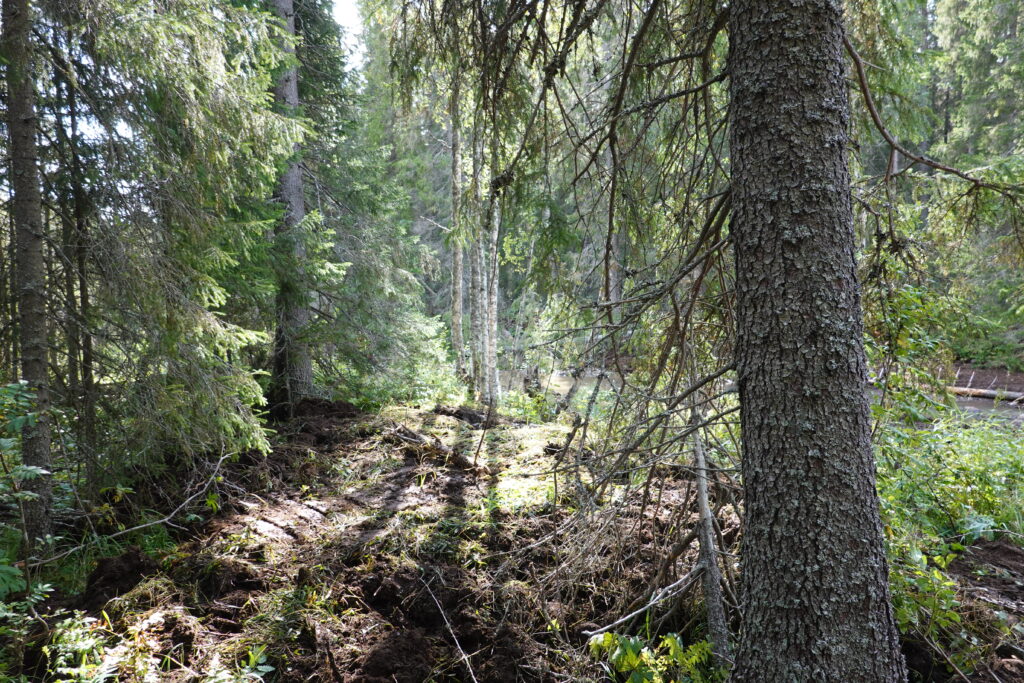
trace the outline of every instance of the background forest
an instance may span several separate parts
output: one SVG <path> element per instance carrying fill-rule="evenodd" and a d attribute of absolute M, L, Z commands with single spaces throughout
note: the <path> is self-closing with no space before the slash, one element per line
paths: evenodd
<path fill-rule="evenodd" d="M 558 680 L 723 681 L 741 618 L 740 559 L 744 517 L 736 364 L 736 272 L 731 231 L 728 3 L 699 0 L 363 2 L 358 40 L 337 25 L 332 0 L 3 0 L 3 175 L 0 187 L 0 679 L 25 681 L 176 680 Z M 894 613 L 912 680 L 1024 681 L 1024 81 L 1024 4 L 1008 0 L 866 0 L 845 3 L 851 136 L 848 149 L 877 477 Z"/>

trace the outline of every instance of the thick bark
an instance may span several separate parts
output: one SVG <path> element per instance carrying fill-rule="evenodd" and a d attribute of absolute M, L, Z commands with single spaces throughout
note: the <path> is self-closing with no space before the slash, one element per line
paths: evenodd
<path fill-rule="evenodd" d="M 463 332 L 463 257 L 461 242 L 461 188 L 462 182 L 460 156 L 459 74 L 454 76 L 450 105 L 451 145 L 451 239 L 453 257 L 452 276 L 451 338 L 456 365 L 456 371 L 459 377 L 465 376 Z"/>
<path fill-rule="evenodd" d="M 906 677 L 891 607 L 870 437 L 859 288 L 855 271 L 850 182 L 846 162 L 848 103 L 844 78 L 842 4 L 837 0 L 740 0 L 730 7 L 730 92 L 733 235 L 736 256 L 737 364 L 742 416 L 746 524 L 743 543 L 744 621 L 733 677 L 737 681 L 903 681 Z"/>
<path fill-rule="evenodd" d="M 293 404 L 303 397 L 312 395 L 314 391 L 312 363 L 308 345 L 303 337 L 310 320 L 309 293 L 306 288 L 303 267 L 306 256 L 304 243 L 300 232 L 302 223 L 306 215 L 302 171 L 299 161 L 292 160 L 280 178 L 277 195 L 285 208 L 284 219 L 274 234 L 282 253 L 292 262 L 280 271 L 276 306 L 278 317 L 274 351 L 274 384 L 277 390 L 288 403 Z M 282 74 L 274 89 L 275 101 L 285 109 L 295 111 L 299 105 L 297 68 L 291 68 Z M 295 18 L 293 0 L 273 0 L 274 10 L 284 21 L 289 34 L 295 36 Z M 294 47 L 290 45 L 285 49 L 294 55 Z M 295 151 L 297 156 L 299 149 L 297 144 Z"/>
<path fill-rule="evenodd" d="M 11 214 L 15 228 L 18 319 L 20 336 L 21 376 L 33 393 L 39 418 L 32 424 L 25 426 L 22 433 L 22 460 L 25 465 L 44 469 L 47 474 L 25 481 L 25 489 L 37 495 L 24 503 L 26 547 L 31 547 L 36 539 L 45 537 L 51 530 L 51 446 L 49 380 L 48 371 L 47 290 L 41 191 L 36 138 L 35 85 L 33 76 L 31 38 L 32 19 L 29 0 L 4 0 L 2 48 L 7 64 L 7 120 L 10 143 Z"/>

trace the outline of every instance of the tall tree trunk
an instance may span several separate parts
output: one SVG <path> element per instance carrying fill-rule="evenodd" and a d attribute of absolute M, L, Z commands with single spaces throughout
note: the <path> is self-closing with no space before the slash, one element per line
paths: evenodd
<path fill-rule="evenodd" d="M 49 380 L 48 371 L 47 294 L 41 190 L 36 139 L 35 84 L 33 75 L 31 37 L 32 19 L 29 0 L 3 0 L 3 53 L 7 62 L 7 120 L 10 144 L 11 213 L 15 227 L 17 294 L 19 317 L 21 376 L 34 394 L 38 419 L 22 429 L 22 459 L 25 465 L 43 469 L 46 474 L 25 481 L 25 488 L 36 496 L 24 503 L 26 549 L 51 532 L 51 446 Z"/>
<path fill-rule="evenodd" d="M 7 382 L 13 381 L 18 374 L 17 329 L 16 318 L 17 314 L 16 301 L 17 297 L 14 267 L 15 255 L 15 242 L 13 221 L 5 221 L 5 237 L 7 248 L 0 259 L 0 307 L 0 315 L 8 324 L 0 326 L 0 372 L 2 372 L 2 381 Z"/>
<path fill-rule="evenodd" d="M 487 381 L 486 364 L 485 359 L 489 326 L 487 322 L 488 308 L 486 304 L 487 276 L 482 224 L 484 214 L 483 207 L 483 193 L 480 182 L 480 177 L 483 170 L 483 150 L 478 126 L 474 133 L 473 166 L 473 194 L 475 205 L 471 251 L 471 291 L 473 317 L 471 321 L 474 368 L 474 393 L 480 400 L 485 398 Z"/>
<path fill-rule="evenodd" d="M 486 388 L 484 401 L 493 412 L 500 398 L 500 384 L 497 360 L 497 352 L 499 336 L 498 311 L 498 294 L 500 279 L 500 269 L 498 247 L 501 222 L 501 192 L 498 186 L 500 136 L 496 121 L 492 121 L 490 158 L 491 178 L 491 188 L 489 194 L 485 229 L 483 233 L 487 240 L 487 277 L 485 298 L 487 329 L 487 336 L 484 351 L 484 359 L 486 378 Z"/>
<path fill-rule="evenodd" d="M 66 304 L 68 313 L 68 383 L 72 390 L 70 398 L 78 413 L 76 424 L 76 445 L 86 468 L 84 492 L 91 497 L 99 488 L 99 469 L 96 432 L 96 402 L 93 341 L 90 329 L 91 303 L 88 282 L 88 236 L 89 196 L 86 190 L 80 150 L 79 115 L 76 89 L 68 79 L 72 66 L 70 62 L 60 59 L 54 73 L 54 82 L 64 88 L 67 113 L 66 126 L 59 106 L 56 118 L 58 140 L 67 150 L 70 175 L 70 211 L 66 207 L 61 216 L 64 235 L 64 271 Z"/>
<path fill-rule="evenodd" d="M 462 246 L 457 241 L 452 243 L 452 289 L 451 332 L 453 352 L 455 356 L 456 370 L 457 375 L 461 378 L 466 375 L 465 364 L 463 334 L 463 288 L 464 270 Z"/>
<path fill-rule="evenodd" d="M 480 245 L 476 235 L 478 231 L 474 229 L 469 245 L 470 271 L 470 348 L 471 372 L 471 389 L 476 396 L 481 395 L 482 361 L 481 347 L 483 336 L 482 328 L 483 324 L 483 314 L 480 293 L 482 289 L 482 270 L 480 260 Z"/>
<path fill-rule="evenodd" d="M 463 258 L 461 242 L 461 187 L 462 183 L 460 159 L 460 139 L 459 84 L 460 74 L 456 71 L 453 80 L 450 105 L 451 145 L 451 211 L 452 279 L 451 339 L 456 365 L 456 372 L 459 377 L 465 376 L 465 367 L 463 335 Z"/>
<path fill-rule="evenodd" d="M 483 231 L 478 224 L 477 228 L 478 236 L 475 241 L 474 247 L 479 268 L 478 290 L 476 294 L 478 319 L 477 323 L 478 343 L 477 354 L 479 366 L 479 372 L 477 378 L 477 394 L 485 403 L 489 402 L 488 391 L 489 373 L 488 368 L 487 353 L 489 346 L 490 324 L 487 294 L 489 290 L 489 270 L 487 262 L 487 254 Z"/>
<path fill-rule="evenodd" d="M 280 269 L 277 299 L 277 329 L 275 335 L 274 362 L 274 383 L 277 390 L 290 405 L 302 398 L 313 394 L 313 369 L 308 345 L 303 336 L 310 320 L 309 293 L 306 288 L 303 265 L 306 257 L 305 246 L 301 233 L 301 224 L 306 214 L 301 165 L 297 159 L 291 162 L 279 180 L 278 197 L 285 207 L 284 219 L 275 234 L 280 253 L 289 263 Z M 274 89 L 275 101 L 289 111 L 295 111 L 299 105 L 297 68 L 291 68 L 282 74 Z M 293 0 L 274 0 L 274 10 L 284 20 L 288 34 L 295 36 L 295 20 Z M 290 45 L 284 49 L 294 55 L 294 47 Z M 295 155 L 299 155 L 300 147 L 296 144 Z"/>
<path fill-rule="evenodd" d="M 856 277 L 849 173 L 846 164 L 848 105 L 844 76 L 842 3 L 837 0 L 739 0 L 730 7 L 730 91 L 733 235 L 736 256 L 737 338 L 736 359 L 741 403 L 746 520 L 743 543 L 744 620 L 733 681 L 903 681 L 906 676 L 891 608 L 870 438 L 859 287 Z"/>
<path fill-rule="evenodd" d="M 496 407 L 500 397 L 500 385 L 497 358 L 497 351 L 499 334 L 498 313 L 498 301 L 500 274 L 499 266 L 498 243 L 501 221 L 500 195 L 495 191 L 491 202 L 488 238 L 489 268 L 486 297 L 487 317 L 487 342 L 485 350 L 485 361 L 487 381 L 487 389 L 485 401 L 492 410 Z"/>

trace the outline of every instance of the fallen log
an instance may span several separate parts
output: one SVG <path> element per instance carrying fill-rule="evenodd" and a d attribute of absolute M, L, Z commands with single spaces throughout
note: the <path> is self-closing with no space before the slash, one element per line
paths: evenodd
<path fill-rule="evenodd" d="M 1024 403 L 1024 392 L 1018 392 L 1002 390 L 984 389 L 948 386 L 946 390 L 955 395 L 976 398 L 980 398 L 998 400 L 1015 404 L 1019 404 Z"/>

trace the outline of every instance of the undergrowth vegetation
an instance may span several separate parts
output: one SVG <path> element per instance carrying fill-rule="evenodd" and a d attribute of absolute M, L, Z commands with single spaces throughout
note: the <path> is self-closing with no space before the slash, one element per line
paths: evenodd
<path fill-rule="evenodd" d="M 795 158 L 828 153 L 843 182 L 821 201 L 818 175 L 750 211 L 751 193 L 783 178 L 769 160 L 745 165 L 731 136 L 743 121 L 741 52 L 743 2 L 676 0 L 473 0 L 361 1 L 362 48 L 354 54 L 329 0 L 98 0 L 88 3 L 4 0 L 2 35 L 4 89 L 5 125 L 0 292 L 0 679 L 21 683 L 339 681 L 349 683 L 494 682 L 718 683 L 726 679 L 753 595 L 743 581 L 804 587 L 822 607 L 859 602 L 863 583 L 832 591 L 838 561 L 784 567 L 812 511 L 867 511 L 871 515 L 820 515 L 812 543 L 823 558 L 871 549 L 857 568 L 882 566 L 882 528 L 895 618 L 914 683 L 1024 679 L 1024 407 L 1001 400 L 1024 389 L 1024 169 L 1019 3 L 1002 0 L 888 0 L 816 4 L 846 24 L 848 64 L 832 59 L 831 77 L 858 74 L 847 111 L 834 100 L 800 113 L 835 127 L 827 145 L 803 143 Z M 887 624 L 891 656 L 898 642 L 882 600 L 872 600 L 871 628 Z M 751 437 L 761 417 L 792 432 L 779 439 Z M 869 422 L 883 525 L 870 496 Z M 823 47 L 813 30 L 777 37 L 806 40 L 791 56 Z M 826 269 L 812 237 L 836 231 Z M 1000 394 L 982 407 L 961 397 L 981 389 Z M 789 355 L 782 373 L 746 371 Z M 799 230 L 772 212 L 799 206 Z M 758 492 L 779 508 L 762 517 L 754 504 Z M 757 84 L 754 99 L 795 89 Z M 765 456 L 787 439 L 785 465 Z M 747 166 L 765 171 L 757 182 L 734 172 Z M 775 559 L 769 572 L 747 571 L 763 558 Z M 799 336 L 766 342 L 768 328 Z M 768 304 L 743 304 L 756 288 Z M 881 570 L 869 582 L 884 595 Z"/>
<path fill-rule="evenodd" d="M 967 566 L 952 566 L 973 543 L 1001 538 L 1017 542 L 1024 538 L 1024 445 L 1018 428 L 1003 419 L 969 419 L 954 412 L 924 426 L 887 424 L 879 434 L 879 491 L 887 534 L 896 617 L 907 638 L 916 639 L 963 671 L 974 671 L 1001 644 L 1024 640 L 1024 625 L 997 603 L 985 605 L 983 598 L 961 586 Z"/>
<path fill-rule="evenodd" d="M 555 662 L 583 680 L 708 682 L 724 680 L 702 628 L 700 597 L 681 595 L 653 607 L 647 615 L 589 638 L 581 635 L 601 613 L 609 620 L 629 607 L 671 550 L 652 543 L 657 533 L 675 539 L 689 527 L 688 474 L 670 459 L 645 470 L 618 462 L 619 474 L 592 449 L 607 436 L 616 392 L 578 394 L 571 412 L 555 417 L 552 403 L 510 393 L 506 404 L 515 421 L 492 430 L 472 430 L 459 420 L 409 408 L 389 407 L 378 417 L 313 427 L 317 445 L 301 446 L 304 426 L 283 428 L 275 440 L 275 472 L 263 485 L 276 502 L 251 514 L 223 487 L 220 512 L 207 501 L 204 517 L 227 518 L 206 542 L 177 548 L 162 525 L 140 530 L 93 552 L 112 556 L 134 543 L 162 561 L 162 570 L 96 610 L 53 607 L 54 586 L 27 578 L 10 560 L 0 566 L 3 635 L 25 646 L 7 649 L 1 665 L 10 677 L 36 657 L 54 681 L 165 680 L 173 673 L 195 681 L 278 681 L 331 664 L 297 655 L 310 641 L 369 627 L 390 610 L 374 601 L 391 575 L 436 616 L 472 603 L 481 620 L 507 619 L 535 662 Z M 973 546 L 1024 535 L 1024 448 L 1015 426 L 1000 416 L 982 419 L 936 406 L 929 422 L 914 422 L 903 409 L 877 425 L 879 487 L 887 538 L 896 615 L 907 646 L 930 654 L 933 668 L 949 673 L 981 671 L 996 648 L 1024 638 L 1019 617 L 987 602 L 974 586 L 997 569 L 965 562 Z M 481 469 L 476 475 L 446 464 L 431 447 L 403 446 L 389 434 L 396 423 L 436 436 Z M 430 681 L 465 670 L 457 649 L 432 651 Z M 55 568 L 60 588 L 84 585 L 89 561 L 68 559 Z M 727 472 L 733 452 L 727 429 L 708 432 L 718 466 Z M 559 454 L 589 408 L 591 441 Z M 376 667 L 364 648 L 351 646 L 345 667 Z M 325 526 L 307 526 L 294 516 L 299 508 L 326 512 Z M 653 485 L 667 506 L 645 511 L 643 501 Z M 37 614 L 45 614 L 51 634 L 39 641 Z M 732 503 L 721 479 L 718 506 L 727 511 Z M 454 648 L 443 620 L 429 626 Z M 383 620 L 401 632 L 410 612 L 403 606 L 403 618 Z M 696 558 L 686 550 L 676 560 L 684 567 Z M 12 398 L 11 410 L 29 406 Z"/>

